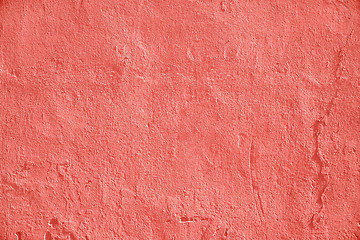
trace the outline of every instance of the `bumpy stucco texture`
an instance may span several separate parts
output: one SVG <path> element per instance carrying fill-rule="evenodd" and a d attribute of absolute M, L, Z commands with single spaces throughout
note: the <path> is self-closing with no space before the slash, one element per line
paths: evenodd
<path fill-rule="evenodd" d="M 174 239 L 179 240 L 256 239 L 360 239 L 360 0 L 139 0 L 1 0 L 0 5 L 0 239 L 25 240 Z"/>

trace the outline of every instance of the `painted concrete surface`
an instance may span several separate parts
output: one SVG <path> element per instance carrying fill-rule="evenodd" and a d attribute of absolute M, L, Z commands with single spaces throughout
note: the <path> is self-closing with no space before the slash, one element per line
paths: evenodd
<path fill-rule="evenodd" d="M 0 239 L 16 240 L 41 239 L 47 240 L 152 239 L 360 239 L 360 2 L 356 0 L 223 0 L 136 0 L 132 1 L 108 0 L 1 0 L 0 6 Z"/>

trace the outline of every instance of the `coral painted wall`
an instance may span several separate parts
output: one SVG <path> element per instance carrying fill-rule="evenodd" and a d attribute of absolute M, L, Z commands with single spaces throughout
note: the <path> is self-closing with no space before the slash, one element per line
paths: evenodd
<path fill-rule="evenodd" d="M 1 0 L 0 8 L 0 240 L 32 240 L 167 239 L 171 240 L 262 239 L 360 239 L 360 0 L 170 0 Z"/>

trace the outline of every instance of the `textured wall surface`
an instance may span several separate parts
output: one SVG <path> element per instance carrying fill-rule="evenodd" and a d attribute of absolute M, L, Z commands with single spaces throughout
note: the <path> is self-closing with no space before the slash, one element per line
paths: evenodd
<path fill-rule="evenodd" d="M 0 240 L 32 240 L 167 239 L 171 240 L 266 239 L 360 239 L 360 1 L 353 0 L 55 0 L 0 0 Z"/>

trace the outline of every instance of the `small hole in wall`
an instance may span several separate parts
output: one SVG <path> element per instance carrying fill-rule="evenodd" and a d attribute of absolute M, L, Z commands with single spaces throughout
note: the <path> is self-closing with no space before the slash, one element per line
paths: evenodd
<path fill-rule="evenodd" d="M 17 240 L 22 240 L 22 233 L 20 232 L 16 232 L 15 234 L 17 238 Z"/>
<path fill-rule="evenodd" d="M 56 218 L 53 218 L 49 221 L 49 225 L 53 227 L 57 227 L 55 226 L 59 225 L 59 222 Z"/>

